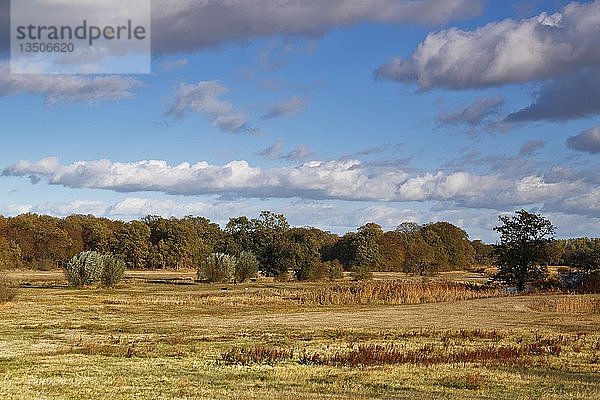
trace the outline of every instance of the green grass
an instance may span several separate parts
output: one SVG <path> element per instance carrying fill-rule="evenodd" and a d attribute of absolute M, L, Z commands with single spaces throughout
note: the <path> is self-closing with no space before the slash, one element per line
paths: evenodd
<path fill-rule="evenodd" d="M 419 304 L 360 304 L 321 305 L 297 300 L 299 295 L 332 288 L 329 284 L 288 284 L 265 282 L 243 285 L 183 285 L 146 283 L 139 277 L 125 281 L 118 289 L 20 288 L 17 298 L 0 306 L 0 399 L 240 399 L 401 399 L 405 398 L 458 399 L 587 399 L 600 397 L 600 315 L 596 306 L 599 296 L 568 296 L 562 295 L 499 297 Z M 226 361 L 226 355 L 236 351 L 250 354 L 247 362 Z M 60 284 L 55 276 L 45 282 Z M 315 356 L 312 363 L 302 357 Z"/>

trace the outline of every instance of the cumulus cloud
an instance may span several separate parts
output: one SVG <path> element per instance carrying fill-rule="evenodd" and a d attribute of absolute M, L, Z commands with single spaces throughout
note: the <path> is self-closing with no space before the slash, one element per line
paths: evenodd
<path fill-rule="evenodd" d="M 600 153 L 600 127 L 595 127 L 588 130 L 584 131 L 577 135 L 569 137 L 567 140 L 567 146 L 573 150 L 584 152 L 587 152 L 591 154 L 596 154 Z"/>
<path fill-rule="evenodd" d="M 543 13 L 533 18 L 518 21 L 508 20 L 492 23 L 471 31 L 466 31 L 454 28 L 429 34 L 408 59 L 397 58 L 381 66 L 376 72 L 377 77 L 410 84 L 416 84 L 424 90 L 440 87 L 454 89 L 466 89 L 499 86 L 508 84 L 551 79 L 579 71 L 584 67 L 600 67 L 600 55 L 597 44 L 600 39 L 600 0 L 587 3 L 570 3 L 560 13 L 552 14 Z"/>
<path fill-rule="evenodd" d="M 247 132 L 249 130 L 247 118 L 244 113 L 236 111 L 231 103 L 221 99 L 229 90 L 218 81 L 203 81 L 193 84 L 181 84 L 177 89 L 175 93 L 175 102 L 167 114 L 180 118 L 184 116 L 187 112 L 194 112 L 206 115 L 210 120 L 213 126 L 223 131 L 231 133 Z"/>
<path fill-rule="evenodd" d="M 479 14 L 482 8 L 480 0 L 368 0 L 290 0 L 282 2 L 267 0 L 248 1 L 244 0 L 213 1 L 179 0 L 153 0 L 152 43 L 153 51 L 160 53 L 183 52 L 218 46 L 233 41 L 243 41 L 254 38 L 280 36 L 304 36 L 313 37 L 324 33 L 333 28 L 353 25 L 365 22 L 386 23 L 384 24 L 417 23 L 432 25 L 441 24 L 457 18 L 468 18 Z"/>
<path fill-rule="evenodd" d="M 565 179 L 550 179 L 543 175 L 530 172 L 520 177 L 497 173 L 481 174 L 459 171 L 414 173 L 396 168 L 382 169 L 371 169 L 368 165 L 356 160 L 336 161 L 313 161 L 295 165 L 266 169 L 251 166 L 245 161 L 233 161 L 224 165 L 211 165 L 205 162 L 170 165 L 164 161 L 144 161 L 124 163 L 113 162 L 108 160 L 80 161 L 65 166 L 53 157 L 36 162 L 21 161 L 5 169 L 2 175 L 29 177 L 33 182 L 46 181 L 51 184 L 74 188 L 95 188 L 129 193 L 146 191 L 180 195 L 221 195 L 234 194 L 240 198 L 299 198 L 311 200 L 323 200 L 327 199 L 357 201 L 398 202 L 421 202 L 432 201 L 449 202 L 460 207 L 496 209 L 519 207 L 532 204 L 553 204 L 561 201 L 576 204 L 568 208 L 582 214 L 595 213 L 594 203 L 588 203 L 596 198 L 594 190 L 598 186 L 575 174 Z M 588 199 L 582 203 L 567 199 Z"/>
<path fill-rule="evenodd" d="M 8 63 L 0 63 L 0 96 L 7 96 L 22 93 L 28 93 L 42 96 L 46 105 L 50 106 L 59 103 L 86 102 L 90 104 L 97 104 L 104 101 L 112 101 L 133 97 L 133 90 L 141 86 L 141 82 L 132 78 L 120 76 L 97 76 L 61 75 L 29 74 L 10 74 Z"/>
<path fill-rule="evenodd" d="M 269 119 L 281 117 L 290 116 L 298 113 L 304 110 L 308 102 L 304 99 L 295 96 L 287 100 L 280 102 L 272 107 L 263 115 L 262 119 Z"/>
<path fill-rule="evenodd" d="M 461 110 L 449 113 L 441 113 L 438 117 L 438 121 L 444 124 L 455 125 L 468 125 L 472 127 L 479 125 L 490 116 L 498 114 L 505 101 L 502 96 L 496 96 L 488 98 L 479 99 Z"/>

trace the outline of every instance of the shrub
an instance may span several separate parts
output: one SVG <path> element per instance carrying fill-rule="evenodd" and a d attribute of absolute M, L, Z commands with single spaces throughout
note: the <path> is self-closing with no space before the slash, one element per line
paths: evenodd
<path fill-rule="evenodd" d="M 108 254 L 103 254 L 93 251 L 84 251 L 75 256 L 63 266 L 64 273 L 69 285 L 78 288 L 98 282 L 105 286 L 109 287 L 113 286 L 122 279 L 125 269 L 125 265 L 123 261 L 114 255 Z"/>
<path fill-rule="evenodd" d="M 96 282 L 101 279 L 103 271 L 102 258 L 100 253 L 93 251 L 84 251 L 75 256 L 62 267 L 66 278 L 70 286 L 78 287 L 79 288 L 92 283 Z"/>
<path fill-rule="evenodd" d="M 229 282 L 234 275 L 236 267 L 236 258 L 224 253 L 212 253 L 207 257 L 198 269 L 197 274 L 198 280 L 205 280 L 211 282 Z"/>
<path fill-rule="evenodd" d="M 351 275 L 352 279 L 356 281 L 367 280 L 368 280 L 372 279 L 373 275 L 369 267 L 365 265 L 357 265 L 352 268 Z"/>
<path fill-rule="evenodd" d="M 330 280 L 334 280 L 343 278 L 343 267 L 341 263 L 337 260 L 332 260 L 334 261 L 328 261 L 323 264 L 325 269 L 327 278 Z"/>
<path fill-rule="evenodd" d="M 235 278 L 237 282 L 243 282 L 247 279 L 256 278 L 258 274 L 259 263 L 255 255 L 251 252 L 242 251 L 237 259 L 235 266 Z"/>
<path fill-rule="evenodd" d="M 106 287 L 112 287 L 115 285 L 123 278 L 125 270 L 125 262 L 121 259 L 111 254 L 110 254 L 100 256 L 102 266 L 102 270 L 101 281 L 102 285 Z"/>
<path fill-rule="evenodd" d="M 315 263 L 308 263 L 303 266 L 303 268 L 297 269 L 295 272 L 297 279 L 301 281 L 313 281 L 324 280 L 326 277 L 326 271 L 323 264 L 319 262 Z"/>
<path fill-rule="evenodd" d="M 6 303 L 11 301 L 16 297 L 17 293 L 17 287 L 10 283 L 6 281 L 2 280 L 0 280 L 0 304 Z"/>

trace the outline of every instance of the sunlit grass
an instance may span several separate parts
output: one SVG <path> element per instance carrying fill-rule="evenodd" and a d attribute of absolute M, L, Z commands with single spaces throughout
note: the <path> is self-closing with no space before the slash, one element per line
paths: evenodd
<path fill-rule="evenodd" d="M 129 279 L 117 289 L 21 288 L 18 297 L 0 306 L 0 399 L 165 399 L 178 398 L 219 399 L 424 398 L 587 399 L 600 397 L 600 315 L 589 306 L 599 300 L 599 296 L 501 296 L 443 297 L 415 295 L 416 301 L 401 301 L 399 282 L 378 282 L 363 286 L 363 293 L 350 283 L 320 284 L 292 284 L 265 282 L 242 285 L 187 285 L 151 284 Z M 407 286 L 413 295 L 428 288 L 449 288 L 442 283 L 423 285 L 416 281 Z M 324 302 L 311 300 L 320 293 L 346 300 Z M 234 355 L 241 353 L 246 361 L 237 362 Z M 223 356 L 233 354 L 229 362 Z M 563 306 L 570 301 L 578 305 Z"/>

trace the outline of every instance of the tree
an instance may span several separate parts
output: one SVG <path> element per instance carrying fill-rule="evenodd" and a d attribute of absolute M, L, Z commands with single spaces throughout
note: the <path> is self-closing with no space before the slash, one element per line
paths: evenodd
<path fill-rule="evenodd" d="M 236 265 L 236 258 L 227 254 L 221 253 L 211 253 L 198 268 L 197 275 L 198 280 L 205 280 L 211 282 L 229 282 L 234 277 Z"/>
<path fill-rule="evenodd" d="M 434 232 L 440 240 L 440 248 L 437 250 L 447 254 L 447 263 L 438 267 L 443 270 L 466 270 L 472 267 L 474 263 L 475 251 L 470 242 L 467 232 L 460 228 L 448 222 L 437 222 L 425 225 L 422 229 L 425 232 Z"/>
<path fill-rule="evenodd" d="M 407 273 L 418 274 L 422 276 L 435 274 L 439 270 L 441 265 L 447 264 L 447 257 L 440 245 L 441 241 L 435 232 L 419 230 L 409 234 L 402 234 L 402 238 L 406 249 L 406 256 L 404 262 L 404 271 Z"/>
<path fill-rule="evenodd" d="M 402 271 L 403 266 L 406 258 L 406 249 L 402 240 L 402 234 L 394 231 L 389 232 L 385 232 L 379 242 L 379 246 L 381 255 L 381 262 L 378 271 Z"/>
<path fill-rule="evenodd" d="M 475 252 L 475 263 L 482 266 L 485 266 L 493 264 L 493 260 L 494 246 L 487 244 L 480 240 L 475 240 L 470 243 Z"/>
<path fill-rule="evenodd" d="M 325 271 L 321 266 L 321 259 L 320 250 L 321 244 L 319 234 L 320 231 L 314 228 L 291 228 L 288 233 L 291 255 L 291 268 L 294 269 L 297 279 L 302 281 L 313 280 L 320 280 L 325 278 Z"/>
<path fill-rule="evenodd" d="M 93 251 L 84 251 L 75 256 L 63 266 L 65 277 L 70 285 L 74 287 L 80 288 L 86 285 L 93 284 L 102 278 L 103 268 L 102 256 L 100 253 Z"/>
<path fill-rule="evenodd" d="M 116 232 L 113 240 L 112 247 L 114 252 L 122 257 L 128 269 L 142 269 L 146 267 L 150 256 L 150 229 L 147 224 L 140 221 L 133 221 L 124 224 L 120 230 Z"/>
<path fill-rule="evenodd" d="M 236 262 L 235 269 L 235 276 L 236 282 L 243 283 L 246 279 L 255 278 L 257 277 L 259 267 L 259 263 L 256 257 L 252 252 L 242 251 L 239 255 Z"/>
<path fill-rule="evenodd" d="M 13 241 L 8 241 L 5 237 L 0 236 L 0 268 L 11 268 L 20 267 L 22 259 L 22 255 L 21 250 L 18 244 Z"/>
<path fill-rule="evenodd" d="M 100 259 L 102 266 L 102 273 L 100 279 L 103 286 L 108 287 L 114 287 L 123 277 L 126 269 L 125 262 L 121 259 L 111 254 L 105 254 L 100 257 Z"/>
<path fill-rule="evenodd" d="M 550 246 L 554 240 L 555 227 L 549 220 L 539 215 L 520 210 L 515 212 L 515 216 L 499 216 L 499 220 L 503 224 L 493 229 L 500 234 L 500 242 L 496 245 L 495 250 L 499 270 L 495 278 L 516 286 L 517 290 L 522 291 L 527 283 L 540 279 L 547 275 L 547 263 L 550 258 Z"/>
<path fill-rule="evenodd" d="M 259 219 L 252 219 L 250 222 L 252 226 L 252 234 L 254 246 L 254 250 L 260 264 L 268 276 L 272 276 L 282 280 L 287 278 L 288 269 L 292 266 L 291 244 L 288 234 L 290 227 L 284 215 L 274 213 L 270 211 L 262 211 Z"/>
<path fill-rule="evenodd" d="M 381 226 L 375 223 L 368 223 L 358 228 L 354 263 L 355 265 L 368 266 L 370 270 L 375 270 L 381 262 L 381 255 L 379 243 L 384 234 Z"/>

